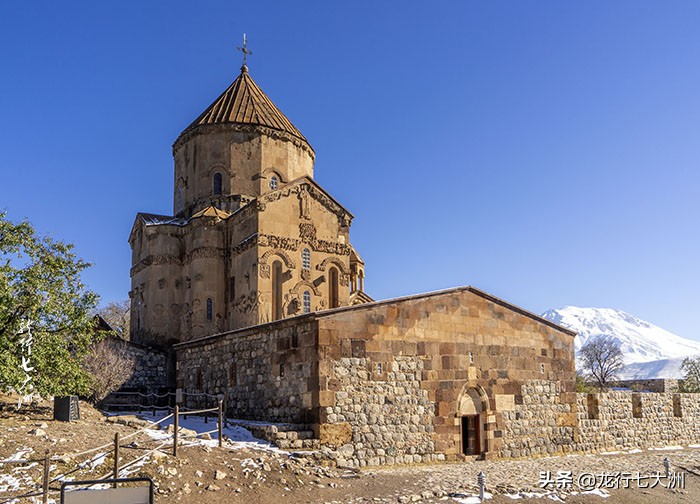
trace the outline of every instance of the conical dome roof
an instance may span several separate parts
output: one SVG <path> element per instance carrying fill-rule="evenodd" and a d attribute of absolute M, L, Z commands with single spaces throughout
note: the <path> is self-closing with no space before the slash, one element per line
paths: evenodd
<path fill-rule="evenodd" d="M 228 124 L 256 125 L 271 128 L 291 135 L 303 141 L 308 145 L 308 141 L 283 113 L 276 107 L 270 99 L 251 78 L 246 65 L 241 68 L 241 73 L 231 85 L 193 122 L 183 131 L 183 135 L 193 129 L 203 125 Z"/>

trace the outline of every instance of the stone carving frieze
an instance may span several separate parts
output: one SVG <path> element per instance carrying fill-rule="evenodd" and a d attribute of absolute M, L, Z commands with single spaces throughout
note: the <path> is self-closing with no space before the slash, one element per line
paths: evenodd
<path fill-rule="evenodd" d="M 195 259 L 206 258 L 224 258 L 224 249 L 216 247 L 199 247 L 186 254 L 184 262 L 187 264 L 188 263 Z"/>
<path fill-rule="evenodd" d="M 160 254 L 148 256 L 131 268 L 130 273 L 132 277 L 149 266 L 154 265 L 182 265 L 183 263 L 182 259 L 178 256 L 169 254 Z"/>
<path fill-rule="evenodd" d="M 282 250 L 297 251 L 299 247 L 300 240 L 292 238 L 266 234 L 259 234 L 258 239 L 258 244 L 261 246 L 267 246 Z"/>
<path fill-rule="evenodd" d="M 324 240 L 317 240 L 311 244 L 313 249 L 316 251 L 323 252 L 331 254 L 349 256 L 352 249 L 347 244 L 343 244 Z"/>
<path fill-rule="evenodd" d="M 159 254 L 148 256 L 131 268 L 130 273 L 132 277 L 146 268 L 153 265 L 180 265 L 187 264 L 195 259 L 204 258 L 224 258 L 224 249 L 216 247 L 200 247 L 185 255 L 184 257 L 171 254 Z"/>

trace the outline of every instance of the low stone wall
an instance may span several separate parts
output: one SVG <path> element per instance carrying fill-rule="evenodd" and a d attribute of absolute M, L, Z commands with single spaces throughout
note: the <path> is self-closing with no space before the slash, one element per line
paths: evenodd
<path fill-rule="evenodd" d="M 534 455 L 544 455 L 572 451 L 576 432 L 576 416 L 575 407 L 569 402 L 562 401 L 561 383 L 557 381 L 533 380 L 521 385 L 521 394 L 513 406 L 502 411 L 504 426 L 502 447 L 500 455 L 504 457 L 524 457 Z"/>
<path fill-rule="evenodd" d="M 168 386 L 168 353 L 162 350 L 138 344 L 112 336 L 108 336 L 98 344 L 107 345 L 118 352 L 123 352 L 127 358 L 133 359 L 134 365 L 134 370 L 130 378 L 121 386 L 119 390 L 137 390 L 145 393 L 149 392 L 160 391 Z"/>
<path fill-rule="evenodd" d="M 614 386 L 624 388 L 630 389 L 634 391 L 661 392 L 677 392 L 679 387 L 679 382 L 682 380 L 674 379 L 647 379 L 645 380 L 626 380 L 614 382 Z"/>
<path fill-rule="evenodd" d="M 575 446 L 576 450 L 587 451 L 659 447 L 670 445 L 686 445 L 700 442 L 700 394 L 674 393 L 651 393 L 624 391 L 593 394 L 577 394 L 577 412 L 579 439 Z"/>
<path fill-rule="evenodd" d="M 126 354 L 135 360 L 135 370 L 132 376 L 122 387 L 122 389 L 136 389 L 150 391 L 156 391 L 167 387 L 167 362 L 168 356 L 165 352 L 155 349 L 129 343 L 125 347 Z"/>
<path fill-rule="evenodd" d="M 317 422 L 317 411 L 314 407 L 313 393 L 317 389 L 318 363 L 315 321 L 300 322 L 296 320 L 287 323 L 281 322 L 256 327 L 249 330 L 240 330 L 191 343 L 184 343 L 176 346 L 178 365 L 178 388 L 184 392 L 185 406 L 191 408 L 211 408 L 216 400 L 210 397 L 186 394 L 223 395 L 227 414 L 239 418 L 275 422 L 306 424 Z"/>

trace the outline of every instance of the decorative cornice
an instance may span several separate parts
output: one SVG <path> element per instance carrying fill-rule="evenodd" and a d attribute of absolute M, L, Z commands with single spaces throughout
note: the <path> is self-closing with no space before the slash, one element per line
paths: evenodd
<path fill-rule="evenodd" d="M 240 254 L 245 251 L 248 250 L 258 244 L 258 233 L 254 233 L 241 241 L 233 247 L 233 253 L 236 255 Z"/>
<path fill-rule="evenodd" d="M 291 142 L 295 146 L 301 148 L 306 151 L 313 160 L 315 160 L 315 153 L 312 147 L 306 142 L 295 136 L 285 132 L 264 126 L 247 124 L 225 123 L 220 124 L 205 124 L 197 126 L 184 132 L 177 138 L 172 147 L 174 157 L 182 146 L 194 137 L 205 134 L 228 132 L 238 132 L 252 134 L 263 135 L 274 139 Z"/>
<path fill-rule="evenodd" d="M 170 254 L 156 254 L 147 256 L 129 270 L 132 277 L 149 266 L 156 265 L 178 265 L 180 266 L 188 264 L 194 259 L 207 258 L 225 258 L 225 250 L 217 247 L 200 247 L 182 256 Z"/>

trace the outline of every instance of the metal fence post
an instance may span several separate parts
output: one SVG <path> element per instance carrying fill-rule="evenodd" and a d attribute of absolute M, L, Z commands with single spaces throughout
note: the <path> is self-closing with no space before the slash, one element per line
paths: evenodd
<path fill-rule="evenodd" d="M 179 419 L 178 421 L 179 413 L 179 406 L 177 405 L 175 406 L 174 415 L 174 435 L 173 456 L 177 458 L 178 438 L 178 430 Z"/>
<path fill-rule="evenodd" d="M 120 435 L 117 431 L 114 438 L 114 457 L 113 476 L 116 480 L 119 476 L 119 471 L 120 441 Z M 113 488 L 118 487 L 116 482 L 112 484 Z"/>
<path fill-rule="evenodd" d="M 48 504 L 49 481 L 50 459 L 50 454 L 49 450 L 46 450 L 45 456 L 43 464 L 42 492 L 42 504 Z"/>
<path fill-rule="evenodd" d="M 223 404 L 222 400 L 218 400 L 218 446 L 222 448 L 222 435 L 223 409 Z"/>

